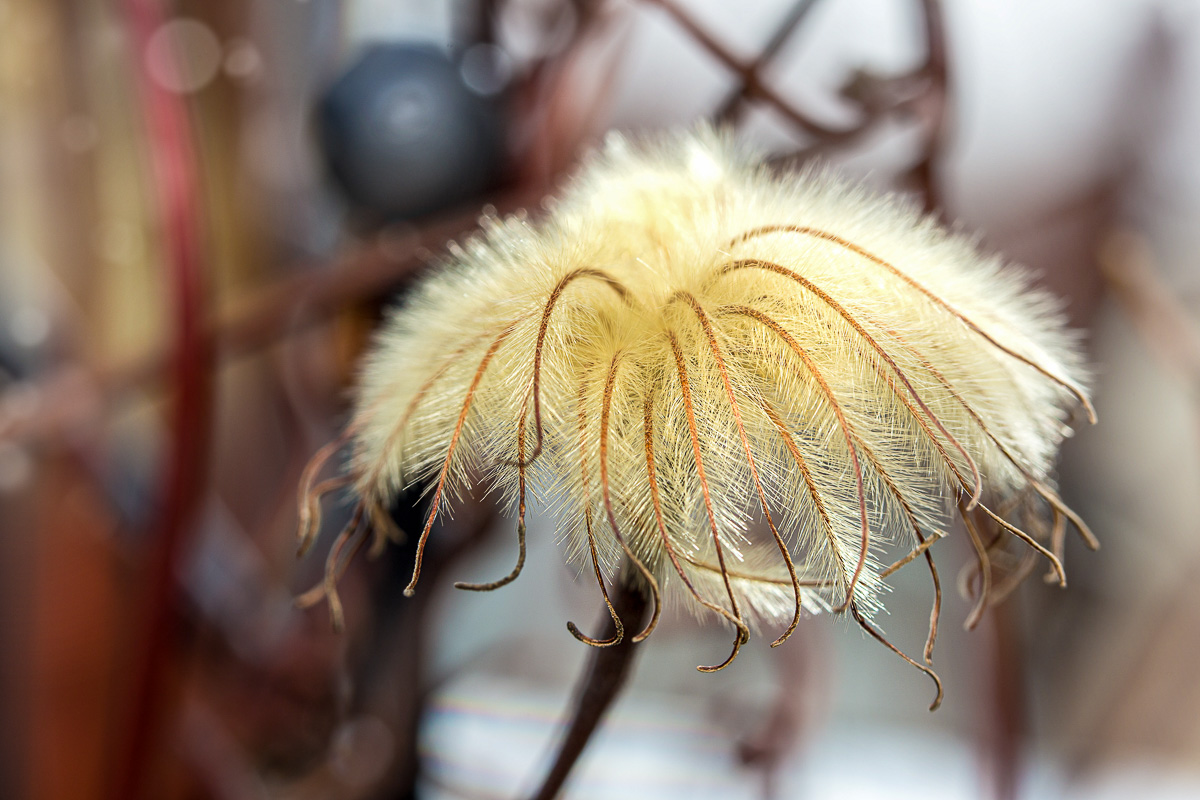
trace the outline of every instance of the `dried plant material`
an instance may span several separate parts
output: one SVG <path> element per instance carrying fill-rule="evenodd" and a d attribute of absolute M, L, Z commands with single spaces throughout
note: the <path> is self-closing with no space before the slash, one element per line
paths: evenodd
<path fill-rule="evenodd" d="M 723 135 L 706 128 L 645 144 L 612 136 L 537 224 L 521 216 L 483 219 L 484 233 L 461 246 L 388 320 L 363 368 L 356 411 L 348 433 L 354 448 L 350 478 L 362 504 L 331 558 L 323 593 L 331 597 L 345 557 L 390 498 L 409 485 L 428 484 L 432 495 L 408 594 L 417 588 L 423 550 L 437 518 L 468 485 L 482 480 L 515 506 L 520 557 L 511 573 L 491 583 L 459 587 L 490 591 L 518 577 L 523 561 L 527 501 L 534 496 L 554 509 L 565 530 L 571 558 L 594 576 L 617 633 L 597 640 L 568 625 L 577 639 L 598 647 L 651 634 L 667 602 L 725 622 L 736 632 L 731 653 L 707 672 L 727 666 L 756 627 L 779 626 L 778 645 L 796 628 L 802 609 L 848 612 L 864 630 L 928 675 L 942 596 L 930 546 L 945 534 L 949 508 L 960 508 L 980 557 L 976 622 L 994 585 L 978 519 L 1042 556 L 1062 583 L 1061 535 L 1046 545 L 998 512 L 1011 506 L 1075 525 L 1090 543 L 1092 536 L 1054 492 L 1051 466 L 1075 406 L 1093 416 L 1077 344 L 1048 296 L 1031 288 L 1025 275 L 903 204 L 816 170 L 778 175 Z M 920 557 L 928 566 L 935 597 L 923 664 L 894 647 L 873 624 L 889 575 Z M 605 587 L 625 561 L 651 599 L 653 613 L 642 631 L 624 631 Z M 316 481 L 328 448 L 306 475 L 303 505 L 307 542 L 321 493 L 340 484 Z"/>

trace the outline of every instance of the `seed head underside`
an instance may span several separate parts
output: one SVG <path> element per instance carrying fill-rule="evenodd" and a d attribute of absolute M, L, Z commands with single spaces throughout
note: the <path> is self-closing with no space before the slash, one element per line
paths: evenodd
<path fill-rule="evenodd" d="M 968 584 L 977 598 L 968 625 L 1035 563 L 1030 556 L 999 582 L 993 576 L 996 557 L 1015 538 L 1048 562 L 1055 580 L 1065 582 L 1060 559 L 1068 521 L 1092 544 L 1092 534 L 1055 493 L 1051 467 L 1074 408 L 1092 417 L 1079 350 L 1048 296 L 1029 287 L 1025 275 L 905 207 L 819 171 L 777 175 L 721 135 L 705 130 L 638 147 L 615 137 L 591 160 L 539 224 L 520 217 L 484 220 L 484 233 L 464 244 L 389 318 L 365 363 L 355 414 L 347 432 L 354 453 L 349 476 L 316 481 L 337 444 L 317 453 L 302 490 L 302 542 L 316 535 L 322 494 L 352 484 L 361 501 L 330 556 L 325 583 L 304 600 L 327 596 L 337 617 L 336 578 L 371 530 L 388 529 L 384 507 L 403 487 L 428 485 L 430 508 L 408 593 L 416 589 L 425 544 L 439 515 L 465 488 L 482 481 L 515 506 L 520 554 L 516 569 L 499 581 L 460 588 L 493 590 L 516 578 L 524 561 L 526 503 L 534 497 L 551 507 L 567 533 L 572 558 L 593 574 L 619 632 L 608 640 L 594 640 L 569 623 L 575 637 L 598 647 L 651 634 L 667 601 L 724 621 L 736 630 L 732 653 L 708 672 L 728 665 L 754 628 L 776 624 L 780 645 L 798 625 L 802 608 L 847 612 L 868 633 L 928 675 L 940 610 L 941 584 L 929 546 L 948 533 L 948 510 L 957 509 L 979 558 Z M 894 648 L 871 622 L 891 573 L 919 558 L 925 561 L 935 592 L 923 664 Z M 653 598 L 654 616 L 643 631 L 624 632 L 605 589 L 626 563 Z"/>

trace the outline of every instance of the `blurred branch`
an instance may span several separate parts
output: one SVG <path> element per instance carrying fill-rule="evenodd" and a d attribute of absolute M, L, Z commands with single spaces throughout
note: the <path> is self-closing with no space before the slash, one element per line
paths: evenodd
<path fill-rule="evenodd" d="M 477 228 L 478 213 L 473 211 L 415 227 L 410 238 L 391 242 L 386 233 L 367 246 L 334 263 L 300 269 L 301 275 L 276 281 L 250 295 L 249 299 L 206 323 L 201 329 L 202 345 L 214 351 L 221 362 L 262 349 L 289 335 L 326 320 L 342 308 L 380 298 L 408 278 L 447 241 Z M 35 413 L 17 418 L 4 416 L 4 407 L 0 405 L 0 438 L 35 439 L 52 436 L 62 430 L 73 428 L 92 409 L 78 399 L 80 391 L 78 371 L 71 369 L 42 378 L 35 387 L 43 401 Z M 90 375 L 89 384 L 103 406 L 118 402 L 126 393 L 166 377 L 172 360 L 167 352 L 154 352 L 126 363 L 99 367 Z M 514 191 L 493 199 L 497 214 L 506 214 L 536 203 L 540 194 Z"/>
<path fill-rule="evenodd" d="M 745 98 L 765 101 L 799 128 L 826 143 L 847 143 L 866 131 L 866 122 L 844 129 L 833 128 L 818 122 L 790 104 L 783 96 L 760 79 L 759 72 L 765 60 L 760 59 L 747 63 L 741 60 L 700 25 L 690 13 L 685 11 L 673 0 L 643 0 L 660 7 L 699 44 L 724 65 L 738 75 L 743 84 L 741 93 Z"/>
<path fill-rule="evenodd" d="M 1151 349 L 1162 361 L 1166 367 L 1178 373 L 1188 384 L 1194 400 L 1200 403 L 1200 329 L 1159 273 L 1149 242 L 1138 233 L 1126 230 L 1112 233 L 1102 242 L 1098 255 L 1101 272 L 1112 293 Z"/>
<path fill-rule="evenodd" d="M 923 130 L 923 151 L 909 173 L 922 195 L 927 213 L 937 213 L 943 204 L 936 173 L 945 147 L 950 79 L 945 22 L 940 0 L 920 0 L 922 25 L 926 46 L 926 61 L 916 70 L 898 75 L 878 75 L 864 69 L 854 72 L 839 94 L 859 107 L 861 121 L 847 128 L 834 128 L 820 123 L 795 107 L 763 81 L 762 74 L 816 5 L 816 0 L 798 0 L 778 25 L 766 45 L 752 61 L 743 62 L 698 23 L 696 19 L 673 0 L 643 0 L 661 7 L 683 30 L 737 76 L 740 84 L 722 101 L 714 115 L 718 121 L 736 120 L 739 109 L 749 101 L 762 100 L 816 141 L 781 161 L 803 161 L 833 149 L 850 147 L 875 130 L 890 116 L 915 114 Z"/>
<path fill-rule="evenodd" d="M 950 79 L 947 55 L 947 39 L 943 11 L 939 0 L 921 0 L 922 15 L 927 52 L 926 62 L 921 70 L 929 82 L 927 88 L 919 97 L 916 105 L 924 117 L 925 141 L 923 157 L 912 168 L 912 174 L 921 190 L 924 198 L 924 208 L 927 213 L 944 213 L 944 199 L 939 188 L 937 172 L 947 137 L 947 111 Z"/>
<path fill-rule="evenodd" d="M 1178 689 L 1187 681 L 1163 681 L 1175 663 L 1190 677 L 1194 671 L 1195 611 L 1197 607 L 1195 574 L 1200 562 L 1193 551 L 1179 571 L 1180 577 L 1157 587 L 1157 603 L 1140 618 L 1145 622 L 1129 647 L 1130 658 L 1111 687 L 1093 707 L 1099 709 L 1090 728 L 1103 731 L 1128 729 L 1130 706 L 1138 709 L 1132 719 L 1152 725 L 1156 734 L 1169 729 L 1180 712 L 1189 721 L 1192 706 Z M 1182 378 L 1192 404 L 1194 421 L 1200 424 L 1200 327 L 1160 272 L 1150 241 L 1140 232 L 1128 229 L 1112 231 L 1101 242 L 1097 257 L 1105 283 L 1150 350 L 1166 368 Z M 1086 756 L 1096 762 L 1113 755 L 1101 749 Z"/>
<path fill-rule="evenodd" d="M 162 507 L 148 559 L 146 589 L 137 609 L 144 618 L 137 632 L 139 647 L 133 651 L 131 717 L 118 740 L 112 798 L 134 800 L 151 795 L 150 774 L 169 692 L 166 680 L 174 653 L 174 634 L 177 627 L 176 562 L 194 528 L 195 514 L 204 490 L 212 402 L 211 341 L 201 330 L 206 310 L 205 269 L 202 252 L 202 187 L 198 176 L 186 100 L 155 81 L 144 58 L 134 60 L 151 159 L 151 175 L 173 298 L 174 340 L 169 358 L 173 411 Z M 123 11 L 134 53 L 143 54 L 164 20 L 157 0 L 126 0 Z"/>
<path fill-rule="evenodd" d="M 768 43 L 754 60 L 747 68 L 751 74 L 757 76 L 761 68 L 773 59 L 807 17 L 809 12 L 815 7 L 817 0 L 796 0 L 786 17 L 780 22 Z M 732 120 L 748 98 L 747 83 L 743 82 L 729 94 L 719 107 L 715 115 L 716 119 L 720 121 Z"/>

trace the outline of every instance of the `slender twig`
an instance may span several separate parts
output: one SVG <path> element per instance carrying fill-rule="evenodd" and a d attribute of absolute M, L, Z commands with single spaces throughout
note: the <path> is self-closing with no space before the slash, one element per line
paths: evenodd
<path fill-rule="evenodd" d="M 1099 250 L 1099 265 L 1107 285 L 1150 349 L 1162 364 L 1183 378 L 1200 403 L 1200 327 L 1191 318 L 1187 310 L 1161 275 L 1149 243 L 1143 235 L 1130 231 L 1117 231 L 1106 236 Z"/>
<path fill-rule="evenodd" d="M 757 62 L 745 63 L 707 31 L 686 11 L 673 0 L 645 0 L 646 2 L 658 5 L 690 36 L 730 70 L 738 75 L 744 86 L 741 93 L 748 98 L 760 99 L 768 103 L 797 127 L 827 143 L 846 141 L 855 138 L 863 132 L 863 125 L 858 125 L 840 129 L 827 126 L 810 117 L 795 107 L 781 94 L 759 79 Z"/>
<path fill-rule="evenodd" d="M 777 27 L 771 38 L 758 55 L 747 67 L 748 71 L 756 76 L 778 53 L 805 19 L 818 0 L 796 0 L 787 14 Z M 749 82 L 739 82 L 738 86 L 732 90 L 718 108 L 714 118 L 721 121 L 733 120 L 745 104 Z"/>
<path fill-rule="evenodd" d="M 924 112 L 925 138 L 923 155 L 912 169 L 912 174 L 921 190 L 926 213 L 944 214 L 944 199 L 939 183 L 938 169 L 944 152 L 947 135 L 947 108 L 949 101 L 950 83 L 947 53 L 947 41 L 943 11 L 940 0 L 920 0 L 927 51 L 926 61 L 922 69 L 929 83 L 920 98 L 919 106 Z"/>
<path fill-rule="evenodd" d="M 1141 232 L 1126 229 L 1110 232 L 1101 243 L 1097 259 L 1106 284 L 1148 348 L 1165 368 L 1181 379 L 1192 401 L 1193 429 L 1200 432 L 1200 329 L 1163 275 L 1150 243 Z M 1179 570 L 1181 578 L 1162 588 L 1156 595 L 1154 606 L 1143 618 L 1154 621 L 1138 634 L 1130 649 L 1132 656 L 1123 670 L 1120 682 L 1112 685 L 1127 688 L 1146 683 L 1154 673 L 1155 658 L 1160 657 L 1167 642 L 1178 638 L 1180 629 L 1191 624 L 1190 612 L 1195 606 L 1188 598 L 1194 595 L 1194 567 L 1200 567 L 1200 561 L 1193 554 Z M 1104 729 L 1120 719 L 1123 701 L 1129 698 L 1110 695 L 1101 704 L 1092 722 L 1095 729 Z"/>

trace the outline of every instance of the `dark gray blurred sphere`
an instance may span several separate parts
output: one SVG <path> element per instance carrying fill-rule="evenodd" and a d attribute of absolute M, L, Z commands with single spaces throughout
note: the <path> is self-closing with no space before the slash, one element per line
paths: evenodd
<path fill-rule="evenodd" d="M 318 118 L 322 147 L 331 172 L 356 207 L 381 221 L 411 218 L 469 201 L 489 188 L 498 173 L 503 150 L 500 115 L 494 101 L 472 92 L 464 83 L 456 63 L 438 48 L 413 44 L 382 44 L 369 47 L 328 90 L 319 105 Z"/>

